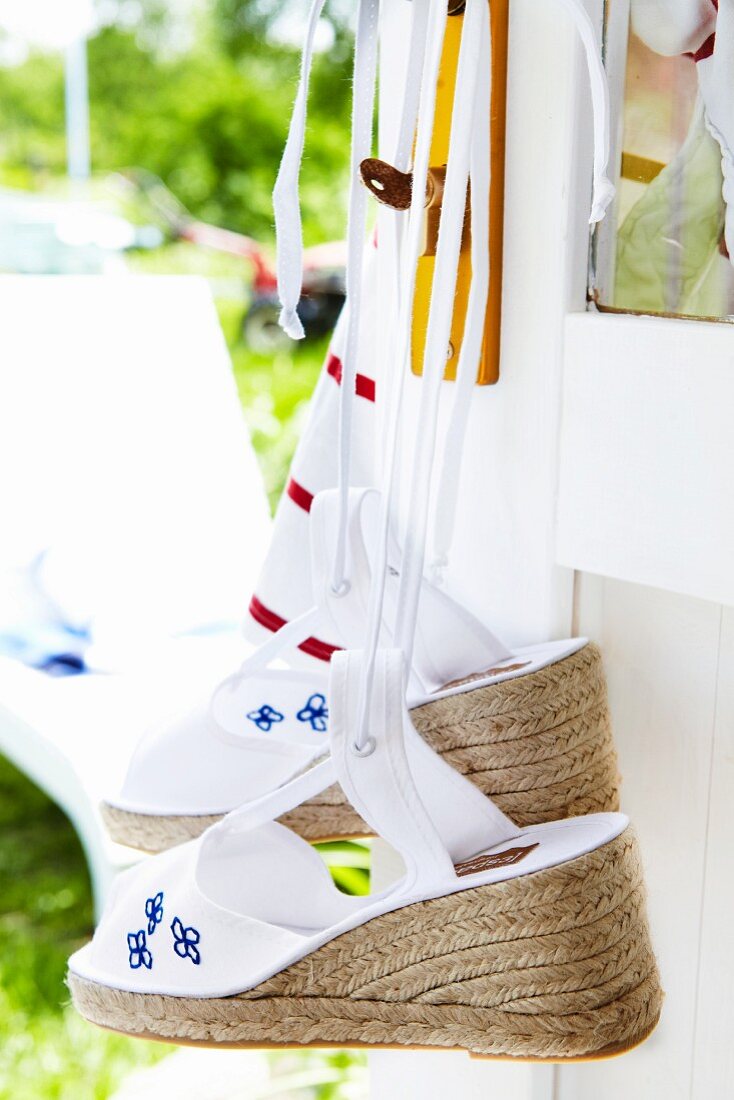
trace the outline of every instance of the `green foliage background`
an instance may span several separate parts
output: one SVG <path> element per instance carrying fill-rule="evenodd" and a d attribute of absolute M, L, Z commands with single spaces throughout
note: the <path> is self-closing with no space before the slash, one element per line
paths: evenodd
<path fill-rule="evenodd" d="M 136 164 L 158 174 L 197 217 L 256 236 L 271 235 L 272 225 L 271 191 L 284 141 L 298 74 L 299 53 L 271 38 L 272 25 L 305 5 L 253 0 L 215 0 L 197 5 L 184 27 L 159 0 L 144 0 L 134 25 L 128 26 L 130 3 L 105 1 L 106 24 L 88 43 L 92 163 L 97 174 Z M 348 150 L 348 124 L 350 108 L 350 36 L 337 7 L 326 7 L 335 33 L 333 47 L 315 59 L 309 103 L 309 135 L 302 176 L 304 235 L 307 243 L 341 236 Z M 32 53 L 22 65 L 0 68 L 0 184 L 39 189 L 65 170 L 63 69 L 61 55 Z"/>

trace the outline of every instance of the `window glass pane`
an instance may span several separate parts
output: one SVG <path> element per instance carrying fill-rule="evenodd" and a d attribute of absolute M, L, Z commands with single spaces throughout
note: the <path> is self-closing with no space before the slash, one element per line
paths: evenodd
<path fill-rule="evenodd" d="M 717 7 L 713 0 L 671 0 L 669 24 L 660 15 L 661 5 L 644 0 L 633 1 L 631 24 L 622 29 L 628 40 L 622 104 L 622 144 L 618 198 L 613 210 L 597 233 L 592 294 L 600 305 L 650 313 L 667 313 L 727 319 L 734 315 L 734 269 L 725 246 L 734 224 L 725 233 L 726 212 L 723 194 L 722 145 L 724 164 L 730 166 L 727 138 L 734 128 L 734 73 L 728 74 L 729 96 L 720 78 L 724 60 L 716 48 Z M 618 33 L 609 3 L 607 36 Z M 734 188 L 733 164 L 729 187 Z M 734 210 L 728 220 L 734 223 Z"/>

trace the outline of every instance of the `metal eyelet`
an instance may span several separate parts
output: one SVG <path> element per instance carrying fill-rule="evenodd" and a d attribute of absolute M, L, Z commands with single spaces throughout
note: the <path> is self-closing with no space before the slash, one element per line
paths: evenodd
<path fill-rule="evenodd" d="M 362 746 L 357 745 L 354 741 L 351 746 L 353 754 L 360 758 L 370 757 L 376 748 L 376 741 L 374 737 L 371 736 L 367 738 Z"/>

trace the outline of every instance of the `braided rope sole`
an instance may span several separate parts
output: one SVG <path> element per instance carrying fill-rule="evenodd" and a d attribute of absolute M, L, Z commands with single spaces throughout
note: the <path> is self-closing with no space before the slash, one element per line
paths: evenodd
<path fill-rule="evenodd" d="M 642 872 L 636 839 L 629 827 L 620 837 L 589 854 L 541 872 L 412 905 L 377 918 L 341 936 L 244 994 L 225 998 L 199 999 L 123 992 L 68 975 L 74 1005 L 89 1021 L 114 1030 L 177 1042 L 246 1046 L 355 1045 L 461 1049 L 477 1055 L 548 1060 L 591 1057 L 630 1049 L 651 1033 L 659 1018 L 662 995 L 646 917 Z"/>
<path fill-rule="evenodd" d="M 457 770 L 472 780 L 520 827 L 582 814 L 617 810 L 619 805 L 617 760 L 613 743 L 601 652 L 590 643 L 575 654 L 531 674 L 428 703 L 411 711 L 412 721 L 427 743 Z M 102 815 L 113 840 L 147 851 L 160 851 L 196 837 L 219 818 L 215 816 L 159 816 L 130 813 L 103 803 Z M 337 784 L 279 819 L 310 842 L 370 835 L 370 830 L 348 801 Z"/>

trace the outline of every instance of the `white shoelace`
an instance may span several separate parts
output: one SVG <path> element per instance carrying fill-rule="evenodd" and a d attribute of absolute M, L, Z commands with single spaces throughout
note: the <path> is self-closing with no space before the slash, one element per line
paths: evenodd
<path fill-rule="evenodd" d="M 303 268 L 303 246 L 299 191 L 300 167 L 304 149 L 308 93 L 315 37 L 325 0 L 313 0 L 309 15 L 301 60 L 300 76 L 286 143 L 273 193 L 273 201 L 277 242 L 276 260 L 278 291 L 281 304 L 280 325 L 291 338 L 301 340 L 305 335 L 297 310 L 301 295 Z"/>
<path fill-rule="evenodd" d="M 378 0 L 362 0 L 355 43 L 354 120 L 351 161 L 352 173 L 350 192 L 348 266 L 347 275 L 350 313 L 346 352 L 343 359 L 340 395 L 339 466 L 340 503 L 337 530 L 337 560 L 332 579 L 332 591 L 344 591 L 348 582 L 344 566 L 348 512 L 349 465 L 352 432 L 351 408 L 355 394 L 356 357 L 359 337 L 359 307 L 361 296 L 362 250 L 365 232 L 367 194 L 357 176 L 361 160 L 370 155 L 375 82 Z M 313 0 L 302 57 L 300 81 L 274 196 L 278 242 L 278 274 L 283 312 L 280 323 L 297 339 L 300 324 L 296 311 L 301 292 L 302 248 L 298 194 L 298 179 L 305 135 L 306 107 L 314 37 L 324 0 Z M 221 691 L 233 691 L 248 678 L 262 671 L 291 647 L 298 645 L 318 623 L 318 609 L 312 608 L 279 629 L 242 663 L 239 669 L 220 684 L 210 702 L 210 711 Z M 427 22 L 418 4 L 411 32 L 409 67 L 416 90 L 405 99 L 399 137 L 395 149 L 397 159 L 409 163 L 417 112 Z M 401 219 L 393 212 L 392 221 L 399 227 Z M 356 313 L 356 325 L 352 325 L 351 316 Z"/>
<path fill-rule="evenodd" d="M 432 529 L 429 573 L 434 583 L 441 584 L 448 565 L 453 536 L 465 437 L 481 347 L 484 319 L 477 304 L 474 312 L 470 296 L 463 342 L 456 374 L 456 391 L 445 436 Z M 594 27 L 581 0 L 559 0 L 572 17 L 584 49 L 592 97 L 594 136 L 594 177 L 590 225 L 601 220 L 616 191 L 608 176 L 610 137 L 610 111 L 608 86 Z M 486 302 L 486 290 L 482 289 L 483 280 L 488 278 L 486 249 L 479 244 L 489 238 L 486 215 L 488 199 L 489 177 L 484 171 L 484 157 L 488 168 L 489 145 L 482 151 L 475 142 L 472 151 L 472 265 L 473 279 L 471 291 Z M 487 195 L 487 204 L 480 201 L 478 187 Z"/>
<path fill-rule="evenodd" d="M 468 0 L 464 17 L 452 121 L 449 154 L 430 307 L 418 420 L 421 426 L 414 453 L 394 638 L 410 667 L 424 562 L 440 393 L 450 332 L 468 181 L 471 177 L 472 276 L 464 338 L 457 371 L 456 392 L 446 440 L 434 531 L 434 564 L 440 566 L 447 559 L 453 525 L 463 439 L 481 350 L 489 277 L 488 257 L 489 131 L 491 73 L 487 61 L 491 56 L 491 34 L 486 0 Z M 594 182 L 591 221 L 599 220 L 615 192 L 607 176 L 609 132 L 609 104 L 606 80 L 592 24 L 578 0 L 561 0 L 573 16 L 586 52 L 594 112 Z M 420 155 L 432 132 L 436 93 L 437 59 L 445 27 L 445 6 L 442 11 L 433 11 L 422 93 L 414 181 L 426 178 L 427 162 Z M 355 744 L 358 754 L 369 745 L 369 703 L 381 622 L 386 558 L 379 562 L 371 600 L 371 614 Z M 406 261 L 410 266 L 410 283 L 402 314 L 403 340 L 396 384 L 402 388 L 407 363 L 415 272 L 418 256 L 414 234 L 409 233 Z M 395 474 L 389 462 L 383 499 L 382 538 L 385 542 L 394 504 Z M 420 190 L 415 184 L 411 220 L 420 218 Z M 392 422 L 390 448 L 394 460 L 398 424 Z M 400 397 L 393 402 L 399 417 Z"/>
<path fill-rule="evenodd" d="M 428 571 L 434 583 L 442 584 L 444 571 L 448 565 L 454 530 L 466 430 L 483 343 L 490 270 L 487 243 L 489 238 L 491 66 L 483 64 L 479 73 L 476 108 L 478 120 L 470 152 L 471 238 L 471 263 L 472 279 L 469 292 L 464 332 L 456 373 L 453 404 L 444 439 L 441 466 L 435 498 L 432 537 L 432 555 Z M 491 40 L 483 45 L 483 54 L 491 58 Z"/>
<path fill-rule="evenodd" d="M 346 283 L 348 312 L 346 346 L 343 358 L 339 411 L 338 486 L 341 507 L 334 558 L 332 588 L 335 594 L 348 591 L 346 568 L 347 501 L 350 477 L 353 406 L 360 331 L 362 280 L 362 253 L 366 231 L 367 193 L 361 182 L 359 166 L 371 153 L 376 74 L 379 0 L 360 0 L 355 47 Z M 305 139 L 308 91 L 312 63 L 314 38 L 325 0 L 313 0 L 302 55 L 299 83 L 285 148 L 274 191 L 274 206 L 276 227 L 278 288 L 282 307 L 280 322 L 287 334 L 298 340 L 304 331 L 296 311 L 301 295 L 303 254 L 298 184 Z M 396 158 L 407 165 L 412 145 L 426 28 L 425 9 L 415 4 L 408 62 L 408 77 L 396 150 Z M 400 246 L 400 220 L 395 216 L 395 247 L 398 254 Z"/>
<path fill-rule="evenodd" d="M 439 398 L 450 331 L 468 179 L 472 179 L 472 281 L 453 406 L 447 435 L 434 530 L 433 565 L 440 571 L 450 549 L 463 439 L 480 355 L 489 275 L 486 245 L 489 174 L 489 82 L 486 70 L 491 48 L 487 0 L 468 0 L 464 20 L 446 179 L 426 343 L 419 418 L 422 430 L 416 446 L 394 638 L 410 663 L 424 561 Z M 356 42 L 347 273 L 349 323 L 340 402 L 339 481 L 341 510 L 334 565 L 334 592 L 345 590 L 346 504 L 349 485 L 352 404 L 359 334 L 362 248 L 366 225 L 366 198 L 357 174 L 361 160 L 370 155 L 375 79 L 378 0 L 361 0 Z M 370 601 L 367 652 L 356 747 L 364 745 L 374 661 L 381 630 L 389 528 L 394 511 L 403 386 L 410 352 L 412 309 L 423 222 L 423 191 L 415 185 L 405 234 L 396 224 L 397 255 L 401 255 L 398 313 L 398 351 L 388 410 L 387 454 L 376 577 Z M 282 306 L 281 323 L 288 334 L 300 339 L 304 332 L 297 315 L 302 275 L 302 240 L 297 182 L 305 139 L 306 109 L 314 36 L 325 0 L 313 0 L 302 58 L 301 74 L 286 146 L 274 194 L 278 251 L 278 283 Z M 413 180 L 427 179 L 439 70 L 447 13 L 446 0 L 429 0 L 420 5 L 426 53 L 421 67 L 421 25 L 414 12 L 412 41 L 395 166 L 404 171 L 415 125 L 415 103 L 419 102 Z M 601 219 L 615 192 L 608 175 L 610 124 L 608 86 L 594 28 L 581 0 L 560 0 L 573 19 L 584 49 L 590 84 L 594 125 L 594 161 L 591 223 Z M 472 134 L 473 119 L 480 120 Z"/>
<path fill-rule="evenodd" d="M 362 250 L 366 230 L 367 198 L 360 181 L 359 165 L 371 152 L 373 115 L 376 79 L 379 0 L 360 0 L 354 60 L 352 125 L 346 283 L 348 306 L 346 347 L 343 358 L 339 408 L 338 480 L 341 505 L 341 520 L 338 531 L 332 586 L 335 595 L 348 591 L 346 572 L 346 518 L 351 456 L 352 416 L 361 313 L 362 273 Z M 286 144 L 273 194 L 277 244 L 277 274 L 281 311 L 279 322 L 284 331 L 294 339 L 302 339 L 305 333 L 297 311 L 302 289 L 303 246 L 299 196 L 300 165 L 304 151 L 308 94 L 315 36 L 325 0 L 313 0 L 309 15 L 301 62 L 299 82 Z"/>
<path fill-rule="evenodd" d="M 379 0 L 360 0 L 358 23 L 355 45 L 349 203 L 347 241 L 346 295 L 348 304 L 347 333 L 342 368 L 339 415 L 338 485 L 340 508 L 332 587 L 335 594 L 347 591 L 349 583 L 346 574 L 347 516 L 351 458 L 352 426 L 361 313 L 363 251 L 367 225 L 367 193 L 361 181 L 360 168 L 362 161 L 371 155 L 376 78 Z"/>
<path fill-rule="evenodd" d="M 431 480 L 434 458 L 440 394 L 450 336 L 469 175 L 471 150 L 478 137 L 483 153 L 487 152 L 486 135 L 490 128 L 487 97 L 481 116 L 478 112 L 479 72 L 489 66 L 489 21 L 487 0 L 467 0 L 459 54 L 446 176 L 427 329 L 418 420 L 421 426 L 414 451 L 410 498 L 407 514 L 395 632 L 396 646 L 403 650 L 408 666 L 411 659 L 424 561 Z M 471 321 L 479 320 L 487 299 L 475 293 Z M 474 380 L 478 361 L 477 355 L 472 364 Z M 470 196 L 472 212 L 477 204 Z M 486 237 L 481 244 L 486 252 Z"/>
<path fill-rule="evenodd" d="M 401 268 L 401 295 L 397 339 L 397 352 L 394 364 L 386 434 L 386 454 L 384 464 L 384 482 L 381 495 L 379 533 L 373 582 L 370 594 L 365 650 L 368 656 L 364 664 L 354 748 L 361 752 L 368 740 L 369 701 L 372 693 L 375 657 L 379 644 L 383 615 L 390 527 L 399 490 L 397 467 L 402 403 L 411 345 L 412 312 L 418 259 L 422 244 L 425 190 L 415 182 L 427 179 L 428 174 L 439 70 L 447 15 L 446 0 L 428 0 L 428 28 L 422 72 L 415 75 L 420 86 L 418 118 L 413 171 L 413 187 Z"/>

